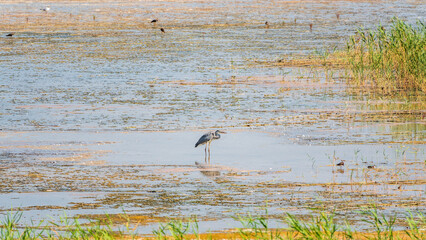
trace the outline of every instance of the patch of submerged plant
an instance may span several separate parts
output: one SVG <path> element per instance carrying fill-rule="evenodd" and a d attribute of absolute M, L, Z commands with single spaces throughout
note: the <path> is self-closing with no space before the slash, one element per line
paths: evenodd
<path fill-rule="evenodd" d="M 81 214 L 76 216 L 76 218 L 81 219 L 86 219 L 92 221 L 98 221 L 100 225 L 101 224 L 104 225 L 115 224 L 113 225 L 122 224 L 126 224 L 130 223 L 138 225 L 145 225 L 156 222 L 164 222 L 170 219 L 166 219 L 168 218 L 149 215 L 132 214 L 128 214 L 124 211 L 123 213 L 117 214 Z M 91 225 L 89 224 L 91 223 L 87 224 L 85 225 Z"/>

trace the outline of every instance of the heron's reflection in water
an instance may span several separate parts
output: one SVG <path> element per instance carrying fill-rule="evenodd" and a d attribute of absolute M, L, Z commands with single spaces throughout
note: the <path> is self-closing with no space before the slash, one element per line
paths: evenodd
<path fill-rule="evenodd" d="M 196 162 L 195 163 L 196 167 L 198 168 L 203 175 L 210 178 L 212 177 L 217 178 L 215 177 L 220 177 L 221 174 L 217 167 L 214 166 L 209 164 L 203 164 Z"/>

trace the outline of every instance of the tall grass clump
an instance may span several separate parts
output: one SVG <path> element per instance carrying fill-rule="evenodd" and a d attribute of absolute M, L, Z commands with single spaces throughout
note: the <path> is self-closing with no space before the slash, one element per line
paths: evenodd
<path fill-rule="evenodd" d="M 388 95 L 402 94 L 409 95 L 418 92 L 426 93 L 426 25 L 421 21 L 417 21 L 415 25 L 410 25 L 395 17 L 389 29 L 379 26 L 374 30 L 366 32 L 362 30 L 358 30 L 356 34 L 350 38 L 347 44 L 347 51 L 351 76 L 351 82 L 360 87 L 363 91 L 372 92 Z"/>
<path fill-rule="evenodd" d="M 158 229 L 153 230 L 152 232 L 156 239 L 161 240 L 173 239 L 177 240 L 192 239 L 200 239 L 199 235 L 198 222 L 196 218 L 192 219 L 186 222 L 179 220 L 173 220 L 165 224 L 160 224 L 158 228 Z M 190 237 L 189 234 L 194 234 Z"/>
<path fill-rule="evenodd" d="M 376 233 L 376 238 L 374 239 L 381 240 L 390 240 L 394 239 L 394 225 L 397 217 L 393 216 L 387 217 L 383 214 L 379 214 L 377 209 L 374 205 L 373 208 L 363 209 L 360 213 L 369 217 L 369 219 L 364 219 L 363 221 L 370 224 L 372 226 L 373 226 Z"/>
<path fill-rule="evenodd" d="M 104 240 L 127 239 L 136 239 L 136 234 L 135 229 L 131 230 L 129 227 L 130 221 L 129 219 L 123 226 L 116 226 L 109 217 L 106 214 L 107 220 L 102 220 L 90 221 L 87 223 L 82 223 L 76 218 L 70 218 L 65 215 L 61 217 L 59 223 L 51 221 L 47 222 L 43 221 L 36 225 L 32 224 L 28 226 L 22 226 L 20 222 L 22 218 L 23 212 L 8 212 L 0 221 L 0 240 L 38 240 L 42 239 L 55 240 L 75 240 Z M 50 222 L 50 226 L 46 224 Z"/>
<path fill-rule="evenodd" d="M 27 227 L 19 228 L 18 225 L 22 217 L 22 212 L 8 212 L 5 216 L 0 222 L 0 239 L 5 240 L 23 239 L 27 240 L 34 239 L 41 239 L 42 235 L 43 235 L 44 229 L 39 230 L 38 227 L 40 226 L 34 227 Z"/>
<path fill-rule="evenodd" d="M 408 222 L 409 230 L 405 230 L 405 232 L 410 239 L 414 239 L 418 240 L 422 239 L 426 239 L 426 234 L 425 230 L 426 224 L 426 218 L 423 213 L 419 212 L 416 215 L 418 216 L 414 216 L 409 210 L 406 219 L 407 224 Z"/>
<path fill-rule="evenodd" d="M 239 215 L 234 219 L 239 221 L 243 226 L 243 228 L 237 228 L 240 237 L 244 240 L 254 239 L 263 240 L 276 240 L 274 239 L 280 240 L 285 239 L 281 235 L 281 231 L 278 229 L 270 229 L 269 226 L 267 217 L 261 216 L 253 217 L 250 213 L 247 217 L 243 217 Z M 266 213 L 267 215 L 267 210 Z"/>
<path fill-rule="evenodd" d="M 106 226 L 102 225 L 101 221 L 90 222 L 90 224 L 81 224 L 77 218 L 69 218 L 65 215 L 66 216 L 60 217 L 60 223 L 50 222 L 56 230 L 51 228 L 48 235 L 50 239 L 78 239 L 87 240 L 91 239 L 98 240 L 113 240 L 117 236 L 122 234 L 116 234 L 113 230 L 113 223 L 109 220 Z"/>
<path fill-rule="evenodd" d="M 339 228 L 337 224 L 334 221 L 334 216 L 332 213 L 331 215 L 324 213 L 320 213 L 320 216 L 312 217 L 312 221 L 309 223 L 302 221 L 298 219 L 293 215 L 287 213 L 287 221 L 291 229 L 297 233 L 296 239 L 309 239 L 316 240 L 336 239 L 336 233 Z"/>

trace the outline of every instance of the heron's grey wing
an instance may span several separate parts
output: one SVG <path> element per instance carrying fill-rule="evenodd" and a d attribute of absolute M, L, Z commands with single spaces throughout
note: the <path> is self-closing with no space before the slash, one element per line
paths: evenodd
<path fill-rule="evenodd" d="M 195 147 L 196 147 L 201 144 L 203 144 L 211 140 L 212 138 L 212 134 L 210 133 L 206 133 L 208 134 L 204 134 L 203 137 L 202 135 L 195 145 Z"/>

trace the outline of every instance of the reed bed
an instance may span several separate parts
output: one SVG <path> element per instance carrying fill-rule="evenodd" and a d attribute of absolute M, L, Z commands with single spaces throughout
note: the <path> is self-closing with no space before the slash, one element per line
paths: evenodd
<path fill-rule="evenodd" d="M 398 18 L 394 18 L 389 29 L 379 26 L 374 30 L 366 31 L 359 29 L 355 35 L 351 37 L 347 44 L 347 55 L 348 65 L 351 75 L 350 82 L 356 86 L 359 86 L 363 91 L 380 93 L 386 95 L 404 94 L 411 95 L 417 93 L 425 94 L 426 90 L 426 27 L 424 23 L 420 21 L 413 25 L 408 24 Z"/>

